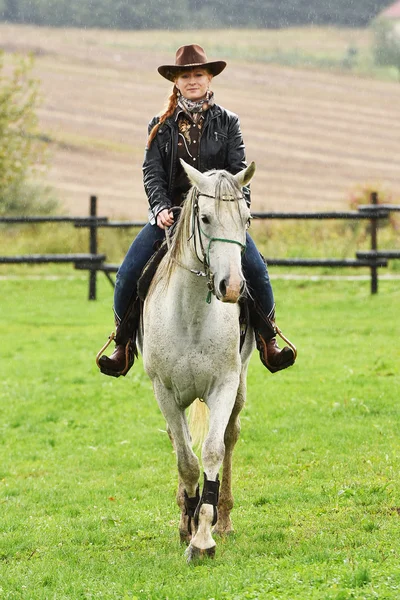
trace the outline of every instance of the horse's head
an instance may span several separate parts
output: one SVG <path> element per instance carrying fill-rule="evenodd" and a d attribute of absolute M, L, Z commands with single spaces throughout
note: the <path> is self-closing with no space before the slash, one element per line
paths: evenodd
<path fill-rule="evenodd" d="M 250 222 L 250 211 L 243 196 L 242 188 L 250 181 L 255 171 L 254 161 L 245 169 L 234 175 L 227 172 L 215 170 L 203 173 L 182 161 L 181 162 L 193 186 L 190 197 L 192 206 L 191 231 L 191 237 L 194 251 L 199 259 L 204 263 L 208 278 L 210 289 L 220 301 L 236 303 L 245 289 L 246 283 L 242 271 L 241 258 L 246 246 L 246 231 Z"/>

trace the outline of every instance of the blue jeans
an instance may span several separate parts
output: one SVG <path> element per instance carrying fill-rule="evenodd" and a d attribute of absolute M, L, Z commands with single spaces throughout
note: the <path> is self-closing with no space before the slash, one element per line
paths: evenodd
<path fill-rule="evenodd" d="M 132 243 L 117 273 L 114 295 L 114 310 L 118 318 L 122 321 L 131 301 L 136 295 L 137 282 L 144 267 L 154 252 L 154 243 L 165 240 L 165 232 L 156 225 L 147 223 Z M 248 232 L 246 238 L 246 250 L 242 260 L 243 272 L 251 294 L 259 308 L 267 317 L 273 311 L 274 299 L 267 268 Z"/>

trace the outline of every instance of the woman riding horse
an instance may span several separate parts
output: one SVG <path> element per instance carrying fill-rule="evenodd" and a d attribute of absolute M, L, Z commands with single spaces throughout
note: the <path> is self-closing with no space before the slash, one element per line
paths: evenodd
<path fill-rule="evenodd" d="M 174 84 L 166 109 L 149 123 L 149 134 L 143 166 L 143 180 L 150 207 L 149 222 L 136 237 L 117 273 L 114 298 L 114 309 L 116 324 L 115 349 L 110 358 L 104 355 L 97 361 L 102 373 L 114 376 L 125 375 L 133 363 L 136 350 L 132 329 L 132 308 L 137 302 L 137 284 L 144 267 L 155 251 L 155 247 L 165 240 L 165 230 L 172 226 L 175 218 L 173 208 L 181 206 L 191 185 L 179 159 L 192 165 L 201 172 L 221 168 L 235 175 L 246 167 L 245 148 L 237 115 L 216 104 L 210 86 L 212 78 L 220 74 L 226 67 L 226 61 L 208 61 L 204 49 L 195 44 L 181 47 L 177 50 L 175 64 L 159 66 L 158 72 Z M 273 292 L 266 266 L 251 237 L 247 234 L 242 264 L 253 308 L 251 320 L 255 331 L 257 345 L 262 363 L 273 373 L 291 366 L 295 360 L 295 352 L 289 347 L 279 348 L 276 341 L 275 309 Z M 250 191 L 248 187 L 243 190 L 247 203 L 250 207 Z"/>

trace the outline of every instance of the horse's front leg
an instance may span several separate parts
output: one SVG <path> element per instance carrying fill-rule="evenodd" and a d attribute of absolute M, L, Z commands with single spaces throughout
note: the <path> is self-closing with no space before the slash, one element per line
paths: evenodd
<path fill-rule="evenodd" d="M 176 501 L 180 511 L 179 534 L 181 543 L 189 544 L 193 533 L 193 529 L 194 525 L 193 520 L 194 510 L 192 515 L 189 514 L 188 508 L 187 504 L 188 504 L 185 492 L 185 486 L 178 472 L 178 478 L 179 478 Z M 175 440 L 167 423 L 167 431 L 176 455 Z M 196 501 L 198 496 L 196 493 Z M 196 509 L 197 503 L 195 507 Z"/>
<path fill-rule="evenodd" d="M 191 439 L 188 425 L 185 413 L 177 404 L 173 392 L 165 388 L 159 381 L 153 383 L 156 398 L 167 423 L 167 431 L 176 454 L 179 478 L 179 484 L 177 498 L 177 503 L 181 510 L 181 514 L 179 528 L 181 542 L 189 543 L 193 532 L 193 517 L 195 509 L 199 501 L 199 491 L 198 484 L 200 473 L 199 462 L 191 447 Z"/>
<path fill-rule="evenodd" d="M 216 544 L 212 536 L 212 527 L 217 523 L 219 492 L 219 479 L 218 474 L 224 458 L 225 452 L 224 436 L 235 402 L 239 381 L 239 375 L 235 374 L 224 378 L 224 384 L 220 386 L 209 395 L 207 401 L 210 411 L 209 419 L 210 423 L 208 434 L 203 444 L 202 453 L 202 458 L 204 470 L 204 481 L 201 499 L 195 513 L 196 532 L 187 551 L 188 561 L 203 555 L 214 556 Z"/>
<path fill-rule="evenodd" d="M 225 444 L 225 453 L 223 463 L 223 472 L 218 505 L 218 519 L 216 524 L 213 529 L 213 533 L 220 535 L 227 535 L 233 532 L 233 529 L 230 514 L 233 507 L 232 482 L 232 461 L 233 451 L 240 434 L 240 421 L 239 414 L 245 402 L 246 387 L 245 378 L 242 378 L 240 383 L 236 400 L 233 410 L 226 429 L 224 438 Z"/>

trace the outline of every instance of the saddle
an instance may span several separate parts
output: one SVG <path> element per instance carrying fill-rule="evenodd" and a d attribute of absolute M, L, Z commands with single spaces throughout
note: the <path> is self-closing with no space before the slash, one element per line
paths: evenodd
<path fill-rule="evenodd" d="M 162 259 L 166 255 L 168 248 L 165 240 L 156 250 L 152 256 L 146 264 L 138 281 L 137 288 L 137 293 L 140 300 L 143 304 L 150 286 L 159 265 Z"/>
<path fill-rule="evenodd" d="M 168 249 L 166 241 L 163 241 L 146 264 L 138 281 L 137 288 L 137 297 L 134 293 L 132 300 L 125 317 L 119 326 L 118 336 L 122 341 L 129 340 L 134 341 L 138 332 L 143 306 L 145 300 L 152 281 L 159 265 L 166 254 Z M 240 329 L 240 350 L 242 349 L 247 331 L 249 325 L 251 321 L 250 316 L 250 302 L 246 299 L 240 300 L 240 313 L 239 317 Z M 137 357 L 136 344 L 134 352 Z"/>

